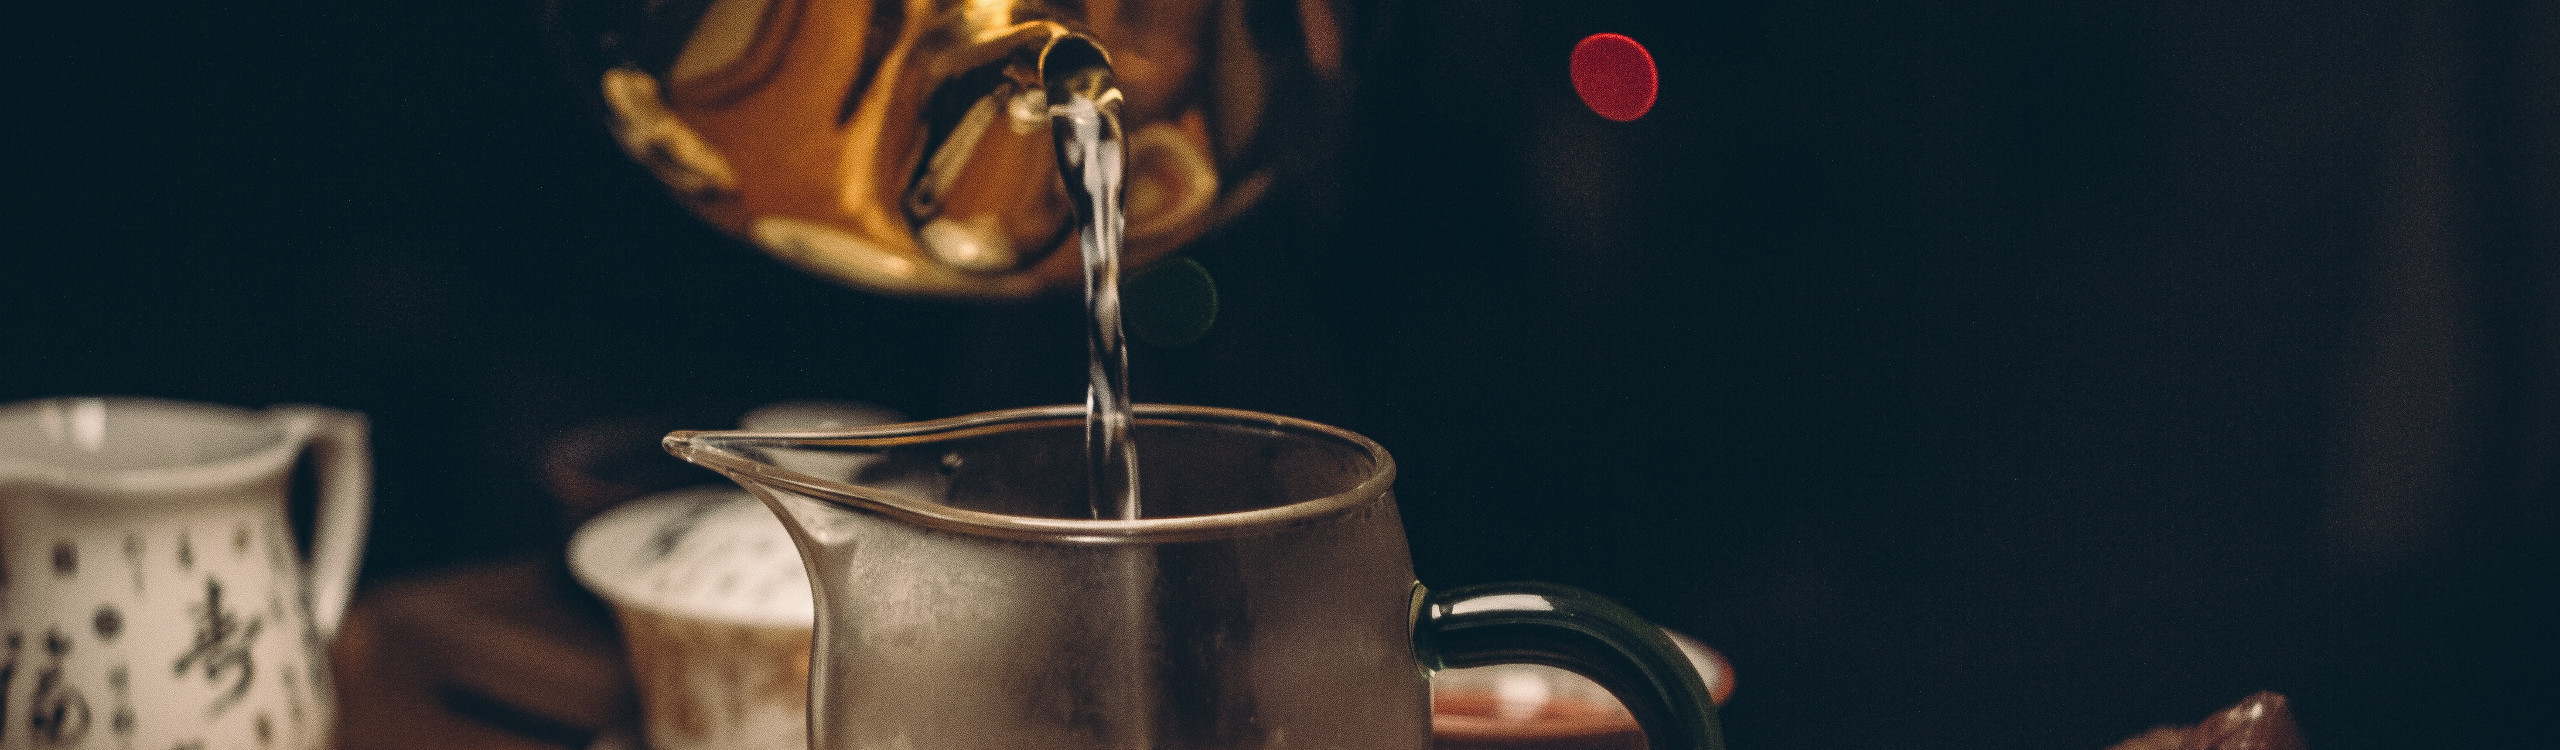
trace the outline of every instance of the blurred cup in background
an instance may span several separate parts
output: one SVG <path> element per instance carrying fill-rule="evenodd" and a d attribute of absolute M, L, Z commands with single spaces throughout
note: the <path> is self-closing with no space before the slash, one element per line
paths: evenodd
<path fill-rule="evenodd" d="M 642 706 L 643 737 L 653 750 L 799 750 L 806 747 L 808 670 L 813 618 L 811 591 L 798 554 L 777 520 L 756 499 L 733 487 L 701 487 L 650 495 L 607 511 L 579 530 L 569 546 L 570 568 L 577 578 L 611 605 L 621 629 Z"/>

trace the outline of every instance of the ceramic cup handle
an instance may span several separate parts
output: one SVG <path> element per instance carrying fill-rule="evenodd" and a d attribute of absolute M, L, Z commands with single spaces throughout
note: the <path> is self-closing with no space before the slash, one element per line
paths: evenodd
<path fill-rule="evenodd" d="M 362 414 L 311 406 L 282 406 L 274 409 L 307 444 L 318 476 L 318 499 L 310 557 L 305 572 L 313 625 L 323 639 L 332 639 L 351 598 L 369 524 L 372 478 L 367 419 Z"/>
<path fill-rule="evenodd" d="M 1657 627 L 1622 606 L 1590 592 L 1557 584 L 1517 582 L 1479 585 L 1420 594 L 1414 627 L 1415 650 L 1424 665 L 1433 670 L 1507 663 L 1534 663 L 1564 668 L 1584 675 L 1610 690 L 1636 718 L 1651 750 L 1723 750 L 1719 718 L 1709 690 L 1686 655 Z"/>

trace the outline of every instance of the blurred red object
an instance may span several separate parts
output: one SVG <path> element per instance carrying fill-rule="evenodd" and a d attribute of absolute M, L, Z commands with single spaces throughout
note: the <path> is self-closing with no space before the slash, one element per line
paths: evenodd
<path fill-rule="evenodd" d="M 2283 695 L 2271 692 L 2259 692 L 2191 727 L 2159 727 L 2115 745 L 2111 750 L 2306 750 Z"/>
<path fill-rule="evenodd" d="M 1641 44 L 1626 36 L 1612 33 L 1601 33 L 1587 37 L 1577 44 L 1570 56 L 1570 77 L 1576 92 L 1590 109 L 1604 118 L 1621 122 L 1632 121 L 1644 115 L 1654 104 L 1658 90 L 1658 73 L 1653 58 Z"/>
<path fill-rule="evenodd" d="M 1435 750 L 1645 750 L 1646 742 L 1633 716 L 1601 685 L 1569 671 L 1540 665 L 1508 664 L 1485 667 L 1445 670 L 1433 677 L 1433 730 Z M 1699 672 L 1713 700 L 1720 706 L 1730 697 L 1734 682 L 1729 664 L 1721 654 L 1681 634 L 1665 630 Z"/>

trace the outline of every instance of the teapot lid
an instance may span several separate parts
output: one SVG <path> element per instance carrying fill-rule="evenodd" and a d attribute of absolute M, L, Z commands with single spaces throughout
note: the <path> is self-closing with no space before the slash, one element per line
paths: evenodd
<path fill-rule="evenodd" d="M 607 511 L 583 525 L 569 547 L 570 568 L 582 583 L 617 605 L 637 607 L 669 615 L 727 623 L 779 627 L 810 627 L 814 617 L 813 596 L 798 552 L 779 520 L 751 495 L 734 487 L 708 486 L 671 491 L 637 499 Z"/>

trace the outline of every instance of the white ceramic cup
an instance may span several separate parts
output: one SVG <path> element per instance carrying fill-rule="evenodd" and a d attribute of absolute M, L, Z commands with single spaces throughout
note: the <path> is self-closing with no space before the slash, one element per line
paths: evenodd
<path fill-rule="evenodd" d="M 579 580 L 611 604 L 620 624 L 642 705 L 643 735 L 652 750 L 800 750 L 806 747 L 808 675 L 814 611 L 806 573 L 787 533 L 759 501 L 733 486 L 676 490 L 630 501 L 591 520 L 573 537 L 569 553 L 571 568 Z"/>
<path fill-rule="evenodd" d="M 141 398 L 61 398 L 0 405 L 0 748 L 285 748 L 315 750 L 328 746 L 334 715 L 326 647 L 351 593 L 366 526 L 371 482 L 363 416 L 303 405 L 259 411 Z M 300 556 L 286 516 L 290 471 L 309 448 L 319 475 L 318 516 L 310 559 Z"/>

